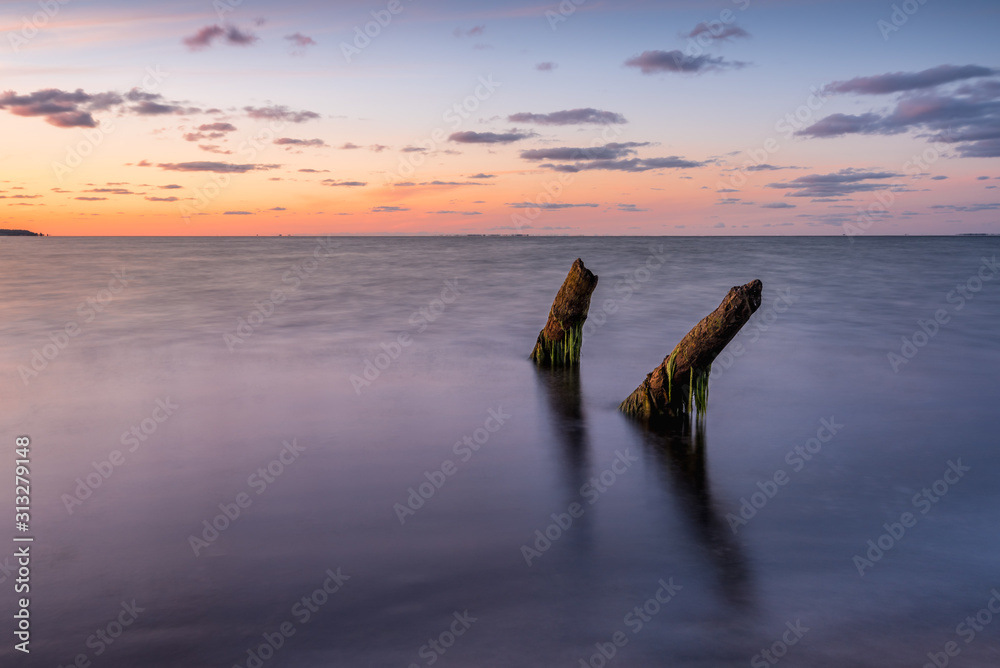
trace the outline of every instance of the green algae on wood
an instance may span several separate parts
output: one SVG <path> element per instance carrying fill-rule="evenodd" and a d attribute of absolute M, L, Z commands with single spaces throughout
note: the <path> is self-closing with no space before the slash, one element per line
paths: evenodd
<path fill-rule="evenodd" d="M 582 260 L 577 258 L 574 262 L 551 307 L 546 325 L 540 332 L 530 358 L 540 366 L 555 367 L 575 365 L 580 361 L 583 328 L 589 309 L 591 296 L 598 282 L 598 277 L 586 268 Z"/>
<path fill-rule="evenodd" d="M 762 282 L 756 279 L 745 285 L 732 287 L 718 308 L 700 321 L 675 347 L 657 368 L 652 371 L 635 391 L 619 405 L 619 409 L 628 415 L 646 419 L 687 416 L 693 413 L 699 418 L 703 416 L 707 407 L 708 384 L 712 363 L 761 304 Z"/>

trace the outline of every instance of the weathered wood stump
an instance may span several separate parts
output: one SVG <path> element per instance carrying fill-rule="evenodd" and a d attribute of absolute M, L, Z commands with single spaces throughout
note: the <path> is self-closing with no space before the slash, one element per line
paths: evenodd
<path fill-rule="evenodd" d="M 592 294 L 598 282 L 598 277 L 585 267 L 583 261 L 577 258 L 574 262 L 551 307 L 546 325 L 540 332 L 530 358 L 540 366 L 556 367 L 572 365 L 579 362 L 582 342 L 582 329 L 587 317 Z"/>
<path fill-rule="evenodd" d="M 761 304 L 762 284 L 759 279 L 747 284 L 731 288 L 718 308 L 700 321 L 676 346 L 657 368 L 652 371 L 635 391 L 619 405 L 620 410 L 631 416 L 647 419 L 689 416 L 693 408 L 698 416 L 703 415 L 707 404 L 708 382 L 712 362 L 739 331 Z"/>

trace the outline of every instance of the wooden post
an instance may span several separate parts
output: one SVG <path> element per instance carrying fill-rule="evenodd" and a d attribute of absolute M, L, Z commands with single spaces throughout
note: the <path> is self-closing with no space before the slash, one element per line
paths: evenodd
<path fill-rule="evenodd" d="M 577 258 L 574 262 L 551 307 L 546 325 L 540 332 L 530 358 L 540 366 L 555 367 L 573 365 L 579 363 L 582 341 L 582 329 L 587 317 L 591 296 L 598 282 L 598 277 L 585 267 L 583 261 Z"/>
<path fill-rule="evenodd" d="M 718 308 L 700 321 L 675 347 L 659 366 L 650 373 L 643 382 L 618 408 L 630 416 L 650 419 L 690 415 L 693 408 L 698 416 L 703 415 L 707 404 L 708 381 L 712 362 L 737 333 L 761 304 L 762 282 L 755 279 L 747 285 L 732 287 Z"/>

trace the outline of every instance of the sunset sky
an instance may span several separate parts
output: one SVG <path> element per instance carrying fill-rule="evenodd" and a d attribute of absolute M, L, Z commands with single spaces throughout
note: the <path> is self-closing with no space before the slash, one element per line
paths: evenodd
<path fill-rule="evenodd" d="M 1 226 L 59 235 L 488 234 L 940 234 L 1000 231 L 1000 4 L 994 0 L 877 2 L 762 0 L 589 0 L 484 2 L 416 0 L 216 0 L 146 3 L 111 0 L 0 1 Z"/>

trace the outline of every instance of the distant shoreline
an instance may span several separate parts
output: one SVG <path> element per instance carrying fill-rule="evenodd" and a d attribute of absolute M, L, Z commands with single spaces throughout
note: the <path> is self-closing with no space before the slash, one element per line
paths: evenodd
<path fill-rule="evenodd" d="M 61 236 L 61 238 L 154 238 L 162 239 L 177 238 L 197 238 L 268 239 L 355 238 L 410 238 L 414 239 L 441 238 L 473 238 L 536 239 L 587 238 L 655 238 L 659 239 L 680 238 L 729 238 L 733 239 L 792 238 L 835 238 L 847 236 L 842 234 L 824 235 L 819 234 L 811 235 L 543 235 L 472 233 L 466 234 L 417 234 L 405 235 L 317 233 L 312 234 L 240 235 L 82 235 L 78 234 Z M 1000 233 L 955 233 L 951 234 L 917 234 L 865 235 L 866 238 L 943 238 L 966 237 L 999 237 Z M 0 237 L 8 236 L 53 237 L 51 235 L 23 230 L 0 229 Z"/>

